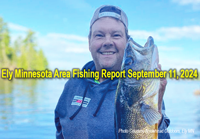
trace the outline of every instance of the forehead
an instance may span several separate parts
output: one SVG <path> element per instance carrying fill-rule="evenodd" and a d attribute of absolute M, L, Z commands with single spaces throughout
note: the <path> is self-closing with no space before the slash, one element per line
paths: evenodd
<path fill-rule="evenodd" d="M 101 18 L 94 22 L 94 23 L 91 28 L 92 30 L 92 32 L 100 30 L 103 31 L 120 31 L 125 32 L 125 27 L 123 23 L 119 20 L 111 17 L 103 17 Z"/>

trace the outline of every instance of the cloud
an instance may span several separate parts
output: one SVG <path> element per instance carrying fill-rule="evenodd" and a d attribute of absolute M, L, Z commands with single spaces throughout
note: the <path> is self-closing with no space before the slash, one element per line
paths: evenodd
<path fill-rule="evenodd" d="M 51 33 L 47 34 L 47 38 L 48 37 L 56 39 L 65 39 L 73 41 L 78 41 L 87 42 L 88 40 L 88 38 L 86 37 L 76 35 L 70 34 L 64 34 L 54 33 Z"/>
<path fill-rule="evenodd" d="M 59 67 L 57 68 L 69 69 L 74 67 L 83 66 L 87 61 L 91 60 L 89 53 L 88 44 L 88 39 L 86 36 L 82 36 L 71 34 L 50 33 L 43 35 L 38 32 L 37 31 L 35 35 L 36 37 L 36 42 L 38 47 L 36 48 L 42 48 L 44 52 L 44 53 L 47 58 L 49 62 L 49 67 L 52 68 Z M 9 23 L 9 26 L 11 38 L 11 44 L 20 37 L 24 39 L 29 29 L 26 27 L 19 25 L 11 23 Z M 75 59 L 79 59 L 78 61 Z M 82 57 L 81 59 L 79 58 Z M 74 59 L 72 60 L 69 59 Z"/>
<path fill-rule="evenodd" d="M 56 48 L 54 47 L 61 49 L 66 52 L 69 53 L 71 52 L 76 53 L 82 53 L 89 52 L 88 47 L 87 37 L 80 36 L 76 35 L 64 34 L 52 33 L 50 33 L 44 36 L 40 36 L 38 37 L 39 39 L 38 41 L 40 46 L 48 48 Z"/>
<path fill-rule="evenodd" d="M 29 28 L 19 25 L 12 23 L 9 22 L 8 25 L 8 27 L 10 30 L 17 31 L 27 32 L 29 29 Z"/>
<path fill-rule="evenodd" d="M 29 29 L 30 31 L 30 29 L 24 26 L 23 26 L 9 22 L 8 23 L 7 22 L 8 26 L 10 32 L 12 36 L 11 37 L 11 44 L 15 43 L 13 42 L 15 41 L 20 37 L 22 39 L 24 39 L 26 36 Z"/>
<path fill-rule="evenodd" d="M 181 47 L 173 47 L 163 46 L 159 46 L 159 51 L 180 51 L 184 49 Z"/>
<path fill-rule="evenodd" d="M 75 9 L 82 10 L 87 10 L 92 8 L 92 6 L 84 0 L 75 0 L 77 1 L 69 0 L 64 0 L 68 7 L 71 7 Z"/>
<path fill-rule="evenodd" d="M 196 60 L 190 60 L 192 59 L 188 60 L 182 59 L 175 58 L 177 59 L 169 58 L 161 58 L 160 61 L 161 64 L 163 64 L 162 67 L 163 65 L 163 69 L 167 70 L 171 68 L 174 69 L 174 68 L 178 70 L 183 69 L 181 68 L 185 69 L 189 69 L 190 68 L 195 69 L 197 69 L 195 68 L 200 69 L 200 61 Z"/>
<path fill-rule="evenodd" d="M 151 36 L 155 39 L 159 41 L 173 40 L 182 39 L 190 39 L 195 40 L 200 39 L 200 26 L 196 25 L 191 26 L 175 27 L 163 27 L 158 29 L 154 31 L 136 30 L 130 30 L 129 33 L 133 38 L 140 39 L 146 39 L 150 36 Z"/>
<path fill-rule="evenodd" d="M 38 36 L 38 46 L 42 48 L 44 50 L 45 54 L 49 60 L 50 68 L 55 68 L 55 67 L 63 69 L 69 69 L 80 66 L 81 65 L 82 66 L 87 62 L 90 60 L 91 60 L 88 47 L 87 37 L 76 35 L 65 34 L 53 33 L 49 33 L 48 35 L 42 36 L 43 35 Z"/>
<path fill-rule="evenodd" d="M 70 52 L 73 53 L 89 53 L 89 49 L 87 44 L 80 44 L 78 45 L 74 43 L 73 43 L 69 45 L 71 47 L 67 47 L 65 50 L 65 52 L 70 53 Z"/>
<path fill-rule="evenodd" d="M 181 5 L 186 5 L 190 4 L 195 5 L 196 4 L 200 4 L 200 0 L 172 0 L 172 1 L 180 4 Z"/>
<path fill-rule="evenodd" d="M 193 9 L 196 10 L 200 10 L 200 0 L 172 0 L 172 2 L 177 3 L 180 5 L 192 5 Z"/>

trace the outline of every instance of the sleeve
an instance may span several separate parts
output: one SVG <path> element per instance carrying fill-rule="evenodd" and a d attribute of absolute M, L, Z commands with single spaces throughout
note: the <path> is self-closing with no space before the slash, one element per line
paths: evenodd
<path fill-rule="evenodd" d="M 62 132 L 62 128 L 60 123 L 60 119 L 58 114 L 56 110 L 55 111 L 55 119 L 56 133 L 56 139 L 64 139 Z"/>
<path fill-rule="evenodd" d="M 167 130 L 167 128 L 170 124 L 170 119 L 166 116 L 165 111 L 165 106 L 164 101 L 163 99 L 162 108 L 162 119 L 158 128 L 159 132 L 158 135 L 158 139 L 170 139 L 170 136 Z"/>

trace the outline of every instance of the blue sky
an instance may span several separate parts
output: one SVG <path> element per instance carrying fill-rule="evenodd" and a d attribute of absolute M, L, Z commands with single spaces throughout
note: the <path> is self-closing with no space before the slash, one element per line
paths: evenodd
<path fill-rule="evenodd" d="M 26 31 L 30 29 L 36 32 L 38 48 L 42 48 L 49 61 L 49 67 L 52 69 L 58 68 L 61 70 L 70 70 L 73 68 L 81 68 L 84 64 L 92 59 L 88 47 L 87 36 L 89 32 L 89 24 L 95 9 L 104 4 L 110 4 L 118 6 L 126 12 L 129 20 L 129 33 L 135 41 L 142 45 L 145 44 L 146 39 L 151 35 L 154 39 L 155 44 L 158 46 L 160 61 L 162 68 L 166 70 L 170 68 L 196 68 L 200 69 L 200 4 L 200 0 L 143 0 L 139 1 L 117 0 L 110 2 L 103 0 L 102 1 L 82 0 L 71 1 L 67 0 L 59 0 L 55 1 L 51 0 L 34 0 L 36 1 L 26 0 L 15 1 L 13 0 L 8 0 L 6 1 L 2 1 L 0 5 L 0 15 L 8 24 L 11 34 L 12 41 L 16 39 L 18 35 L 25 36 Z"/>

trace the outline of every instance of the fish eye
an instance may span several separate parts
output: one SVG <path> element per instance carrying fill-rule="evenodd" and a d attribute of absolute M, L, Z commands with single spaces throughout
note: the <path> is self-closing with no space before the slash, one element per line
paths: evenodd
<path fill-rule="evenodd" d="M 133 62 L 132 58 L 128 57 L 125 61 L 125 65 L 131 65 Z"/>

